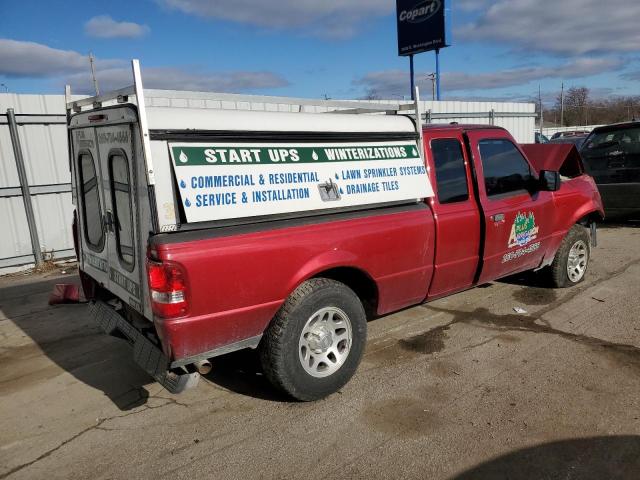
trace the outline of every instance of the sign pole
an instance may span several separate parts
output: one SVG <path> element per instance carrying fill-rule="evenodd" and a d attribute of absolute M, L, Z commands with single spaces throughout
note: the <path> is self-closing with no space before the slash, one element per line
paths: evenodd
<path fill-rule="evenodd" d="M 414 55 L 412 54 L 408 57 L 410 57 L 410 80 L 411 96 L 411 100 L 414 101 L 415 99 L 415 82 L 414 61 Z"/>
<path fill-rule="evenodd" d="M 441 100 L 441 96 L 440 77 L 440 60 L 439 62 L 440 49 L 436 49 L 435 51 L 436 59 L 436 80 L 437 100 L 439 101 Z"/>

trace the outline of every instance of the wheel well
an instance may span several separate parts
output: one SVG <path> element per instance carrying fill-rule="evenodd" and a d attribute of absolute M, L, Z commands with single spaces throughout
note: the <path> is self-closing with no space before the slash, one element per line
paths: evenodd
<path fill-rule="evenodd" d="M 589 226 L 592 223 L 596 223 L 601 222 L 605 219 L 604 218 L 598 211 L 594 211 L 584 216 L 579 220 L 575 223 L 585 226 Z"/>
<path fill-rule="evenodd" d="M 361 301 L 365 310 L 368 319 L 375 317 L 378 305 L 378 289 L 374 280 L 366 273 L 356 268 L 348 267 L 340 267 L 318 273 L 314 278 L 328 278 L 343 283 L 353 290 Z"/>

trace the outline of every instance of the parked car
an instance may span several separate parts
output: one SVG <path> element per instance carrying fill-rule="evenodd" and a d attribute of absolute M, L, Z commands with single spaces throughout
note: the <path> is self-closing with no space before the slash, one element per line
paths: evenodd
<path fill-rule="evenodd" d="M 552 140 L 560 138 L 564 138 L 577 136 L 588 135 L 590 132 L 587 130 L 576 130 L 572 131 L 556 132 L 551 138 Z"/>
<path fill-rule="evenodd" d="M 549 142 L 549 141 L 548 137 L 543 134 L 539 132 L 535 132 L 535 143 L 540 144 L 544 144 Z"/>
<path fill-rule="evenodd" d="M 607 216 L 620 217 L 640 216 L 640 122 L 633 121 L 596 128 L 586 140 L 581 150 L 581 154 L 584 160 L 586 169 L 594 178 L 601 194 Z"/>
<path fill-rule="evenodd" d="M 580 150 L 585 141 L 588 136 L 587 134 L 582 134 L 580 135 L 576 135 L 553 138 L 548 142 L 551 144 L 571 144 L 575 145 L 578 150 Z"/>
<path fill-rule="evenodd" d="M 203 108 L 207 93 L 149 91 L 165 101 L 146 101 L 138 66 L 134 63 L 134 87 L 67 103 L 74 196 L 78 212 L 79 270 L 92 315 L 105 332 L 125 338 L 132 344 L 135 361 L 171 392 L 181 392 L 211 368 L 209 359 L 242 349 L 258 348 L 265 376 L 278 388 L 299 401 L 318 400 L 342 388 L 354 374 L 364 352 L 368 320 L 519 272 L 544 269 L 551 285 L 568 288 L 584 280 L 597 221 L 604 215 L 594 181 L 577 165 L 561 177 L 563 156 L 547 157 L 537 144 L 536 157 L 529 158 L 506 130 L 495 126 L 435 125 L 420 129 L 420 105 L 415 103 L 416 118 L 403 115 L 330 114 L 228 111 Z M 375 109 L 376 105 L 356 103 L 351 113 Z M 190 104 L 183 99 L 198 99 L 198 107 L 162 106 Z M 394 107 L 386 104 L 377 108 L 387 111 Z"/>

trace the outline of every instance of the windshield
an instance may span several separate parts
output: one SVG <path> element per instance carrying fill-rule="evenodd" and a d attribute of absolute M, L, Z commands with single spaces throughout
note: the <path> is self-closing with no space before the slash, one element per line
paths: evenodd
<path fill-rule="evenodd" d="M 625 128 L 618 130 L 612 130 L 594 133 L 589 137 L 584 146 L 583 151 L 595 154 L 597 150 L 604 149 L 613 146 L 620 146 L 628 151 L 635 151 L 640 150 L 640 126 L 632 128 Z"/>

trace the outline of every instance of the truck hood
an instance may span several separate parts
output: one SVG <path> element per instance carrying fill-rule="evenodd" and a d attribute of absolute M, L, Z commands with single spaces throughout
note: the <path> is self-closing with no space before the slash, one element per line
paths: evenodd
<path fill-rule="evenodd" d="M 583 173 L 584 169 L 581 156 L 574 144 L 523 144 L 521 146 L 525 154 L 537 172 L 544 170 L 555 171 L 566 177 L 574 177 Z"/>

